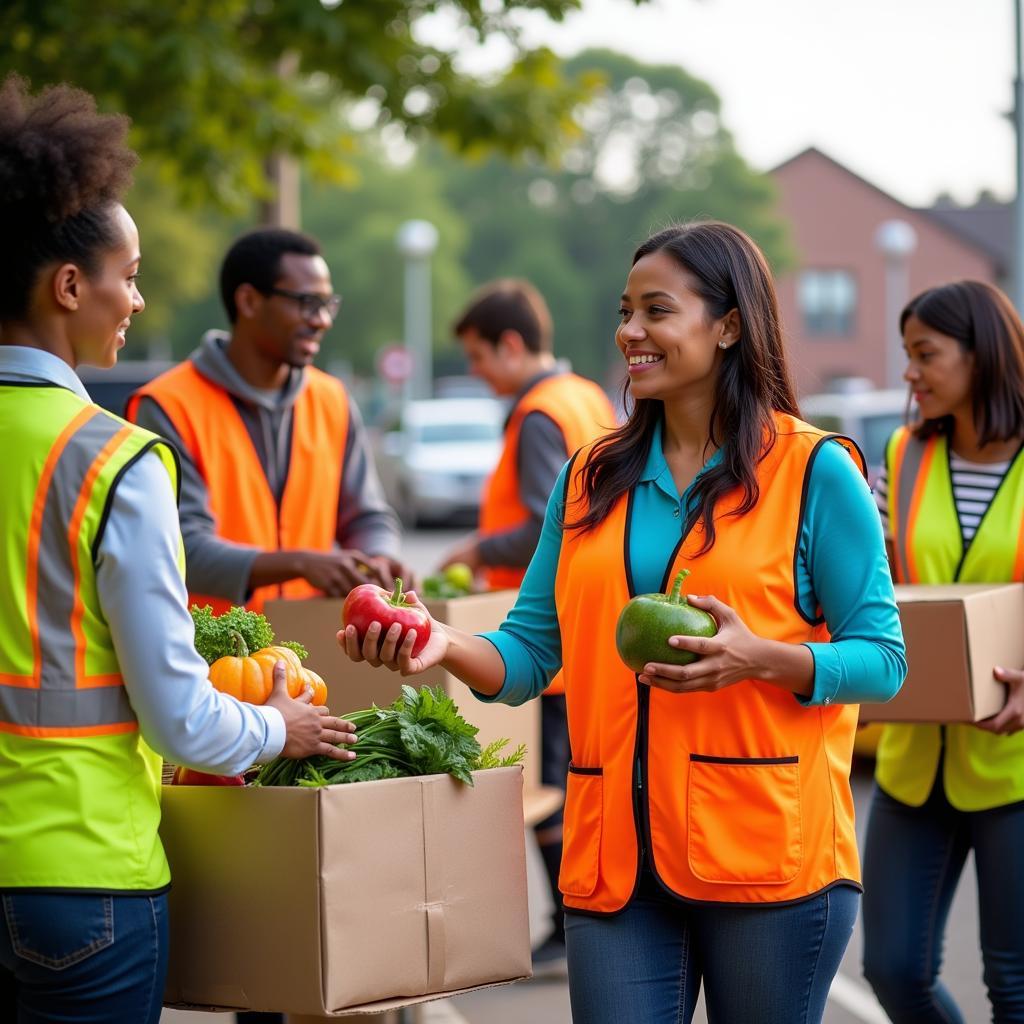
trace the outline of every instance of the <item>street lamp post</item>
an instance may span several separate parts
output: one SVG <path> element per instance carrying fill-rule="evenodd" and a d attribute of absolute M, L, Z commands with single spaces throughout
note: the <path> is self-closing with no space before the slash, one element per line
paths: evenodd
<path fill-rule="evenodd" d="M 897 388 L 901 386 L 904 362 L 901 333 L 899 326 L 899 315 L 909 299 L 909 258 L 917 246 L 917 236 L 913 227 L 905 221 L 894 219 L 880 223 L 875 234 L 875 244 L 885 258 L 885 347 L 886 387 Z"/>
<path fill-rule="evenodd" d="M 424 220 L 411 220 L 403 223 L 397 233 L 396 244 L 404 260 L 404 342 L 412 358 L 411 372 L 405 380 L 405 400 L 429 397 L 431 393 L 432 371 L 432 330 L 430 258 L 438 244 L 438 231 L 434 225 Z"/>

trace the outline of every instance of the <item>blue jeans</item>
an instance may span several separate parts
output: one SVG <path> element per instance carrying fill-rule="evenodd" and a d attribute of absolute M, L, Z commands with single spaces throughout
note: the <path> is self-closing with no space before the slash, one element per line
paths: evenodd
<path fill-rule="evenodd" d="M 816 1024 L 821 1021 L 830 985 L 851 936 L 861 895 L 853 886 L 839 885 L 801 902 L 783 906 L 687 904 L 667 897 L 646 874 L 638 894 L 625 910 L 614 916 L 594 917 L 566 911 L 566 933 L 570 994 L 574 1024 L 690 1024 L 702 981 L 710 1024 Z"/>
<path fill-rule="evenodd" d="M 166 895 L 107 895 L 82 892 L 45 892 L 6 890 L 0 894 L 0 1020 L 16 1024 L 158 1024 L 167 967 L 168 936 Z"/>
<path fill-rule="evenodd" d="M 1024 803 L 978 812 L 958 812 L 946 800 L 940 772 L 928 800 L 921 808 L 908 807 L 876 788 L 865 842 L 864 974 L 894 1024 L 963 1024 L 963 1018 L 947 989 L 938 981 L 946 921 L 968 851 L 973 848 L 976 861 L 981 943 L 986 984 L 995 1024 L 1024 1023 Z"/>

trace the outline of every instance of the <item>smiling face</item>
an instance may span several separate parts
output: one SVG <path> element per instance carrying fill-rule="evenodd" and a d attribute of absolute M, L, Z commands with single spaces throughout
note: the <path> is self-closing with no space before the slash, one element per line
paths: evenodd
<path fill-rule="evenodd" d="M 904 378 L 908 383 L 924 419 L 937 419 L 947 416 L 973 416 L 974 355 L 951 336 L 940 333 L 911 314 L 903 328 L 904 347 L 908 357 Z"/>
<path fill-rule="evenodd" d="M 614 340 L 625 358 L 633 397 L 666 400 L 678 397 L 710 397 L 713 393 L 723 350 L 718 343 L 731 346 L 739 337 L 739 318 L 735 309 L 720 320 L 711 319 L 704 301 L 695 289 L 696 283 L 671 255 L 660 249 L 638 260 L 631 269 L 621 301 L 619 326 Z"/>
<path fill-rule="evenodd" d="M 81 277 L 78 287 L 76 315 L 68 319 L 68 337 L 76 365 L 90 365 L 107 368 L 116 364 L 118 351 L 124 346 L 126 333 L 133 315 L 143 311 L 145 304 L 136 284 L 140 260 L 139 236 L 136 225 L 125 209 L 118 204 L 111 209 L 111 228 L 116 240 L 113 246 L 104 252 L 95 273 Z"/>
<path fill-rule="evenodd" d="M 252 302 L 245 305 L 245 313 L 251 314 L 253 343 L 266 360 L 300 368 L 311 364 L 318 353 L 323 335 L 332 325 L 332 317 L 323 306 L 315 313 L 304 313 L 302 302 L 292 296 L 276 294 L 262 295 L 255 293 Z M 281 258 L 275 288 L 294 293 L 316 295 L 329 299 L 333 293 L 329 269 L 323 257 L 286 252 Z"/>

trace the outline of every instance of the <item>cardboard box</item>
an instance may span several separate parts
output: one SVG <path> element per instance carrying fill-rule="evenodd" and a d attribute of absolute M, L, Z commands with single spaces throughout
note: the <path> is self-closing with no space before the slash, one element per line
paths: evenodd
<path fill-rule="evenodd" d="M 388 670 L 350 661 L 337 644 L 336 635 L 341 626 L 342 599 L 271 600 L 264 609 L 278 639 L 298 641 L 310 651 L 306 664 L 323 677 L 328 687 L 328 703 L 333 713 L 343 716 L 346 712 L 369 707 L 372 702 L 385 707 L 398 697 L 401 685 L 443 685 L 467 720 L 479 728 L 478 738 L 483 746 L 500 738 L 508 738 L 508 752 L 525 743 L 528 752 L 524 767 L 524 785 L 528 791 L 540 786 L 540 707 L 536 700 L 515 708 L 506 705 L 481 702 L 459 679 L 439 668 L 415 677 L 403 677 Z M 495 630 L 502 624 L 519 591 L 505 590 L 453 599 L 424 601 L 433 619 L 473 634 Z"/>
<path fill-rule="evenodd" d="M 859 721 L 949 723 L 978 721 L 996 713 L 1004 707 L 1007 689 L 992 676 L 994 666 L 1024 668 L 1024 584 L 953 584 L 949 585 L 900 585 L 895 588 L 907 649 L 908 676 L 899 694 L 888 704 L 861 704 Z"/>
<path fill-rule="evenodd" d="M 165 996 L 166 1005 L 289 1012 L 324 1017 L 372 1011 L 527 977 L 531 968 L 520 769 L 508 768 L 477 772 L 472 789 L 442 775 L 316 788 L 164 787 L 161 834 L 174 877 L 170 897 L 170 961 Z"/>

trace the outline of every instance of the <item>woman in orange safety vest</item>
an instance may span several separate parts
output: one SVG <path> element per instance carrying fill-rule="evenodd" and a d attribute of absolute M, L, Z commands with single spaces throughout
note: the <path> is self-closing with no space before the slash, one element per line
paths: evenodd
<path fill-rule="evenodd" d="M 353 627 L 338 636 L 349 655 L 413 675 L 441 662 L 485 699 L 517 704 L 538 695 L 559 666 L 564 672 L 571 748 L 560 886 L 565 904 L 569 981 L 574 1021 L 690 1022 L 702 981 L 710 1019 L 738 1024 L 787 1024 L 820 1021 L 830 985 L 853 929 L 860 887 L 849 772 L 858 701 L 891 699 L 906 672 L 902 641 L 879 522 L 855 447 L 801 422 L 792 390 L 771 274 L 756 244 L 730 225 L 711 222 L 668 228 L 637 249 L 622 298 L 616 343 L 627 373 L 625 425 L 577 452 L 562 473 L 516 606 L 498 632 L 474 637 L 437 623 L 421 656 L 411 658 L 412 636 L 371 628 L 361 645 Z M 618 657 L 615 642 L 617 616 L 632 596 L 665 588 L 685 565 L 702 596 L 690 601 L 716 618 L 719 633 L 711 639 L 671 638 L 672 645 L 702 656 L 685 668 L 653 660 L 636 674 Z"/>

